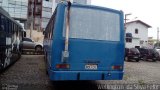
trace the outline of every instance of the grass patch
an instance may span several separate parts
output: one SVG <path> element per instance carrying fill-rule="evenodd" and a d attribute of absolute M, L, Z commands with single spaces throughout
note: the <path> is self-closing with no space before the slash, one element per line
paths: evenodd
<path fill-rule="evenodd" d="M 138 80 L 138 84 L 141 85 L 145 85 L 145 84 L 144 80 Z"/>
<path fill-rule="evenodd" d="M 130 78 L 132 76 L 125 74 L 124 73 L 123 79 L 126 80 Z"/>

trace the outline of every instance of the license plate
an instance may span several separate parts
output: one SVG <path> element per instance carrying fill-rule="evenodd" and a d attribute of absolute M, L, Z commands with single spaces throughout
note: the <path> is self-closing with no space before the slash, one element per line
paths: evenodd
<path fill-rule="evenodd" d="M 97 65 L 95 64 L 87 64 L 86 66 L 85 64 L 85 69 L 88 70 L 97 70 Z"/>

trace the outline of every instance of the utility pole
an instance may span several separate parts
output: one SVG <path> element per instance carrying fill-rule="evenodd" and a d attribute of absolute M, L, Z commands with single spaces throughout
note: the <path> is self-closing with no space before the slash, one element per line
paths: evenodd
<path fill-rule="evenodd" d="M 126 18 L 128 17 L 126 16 L 133 15 L 130 13 L 126 14 L 125 15 L 125 20 L 124 18 L 125 24 L 125 32 L 126 30 L 126 24 L 127 20 L 130 20 Z"/>
<path fill-rule="evenodd" d="M 125 45 L 126 48 L 126 24 L 127 20 L 130 20 L 126 18 L 128 17 L 126 16 L 133 15 L 130 13 L 126 14 L 125 13 L 124 25 L 124 33 Z"/>
<path fill-rule="evenodd" d="M 159 43 L 159 27 L 157 27 L 157 43 Z"/>
<path fill-rule="evenodd" d="M 30 32 L 30 38 L 32 38 L 32 34 L 33 26 L 33 15 L 34 11 L 33 13 L 34 7 L 34 0 L 32 0 L 31 10 L 32 9 L 31 19 Z"/>

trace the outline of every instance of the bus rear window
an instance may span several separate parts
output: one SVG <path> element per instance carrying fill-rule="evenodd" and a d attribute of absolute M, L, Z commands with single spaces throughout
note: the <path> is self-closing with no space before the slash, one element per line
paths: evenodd
<path fill-rule="evenodd" d="M 81 7 L 71 7 L 70 14 L 70 28 L 69 37 L 72 38 L 86 39 L 99 40 L 119 41 L 120 39 L 120 19 L 119 14 L 103 10 L 98 9 L 94 9 Z M 65 22 L 64 20 L 64 24 L 63 37 L 65 37 Z M 66 17 L 67 13 L 65 16 L 65 20 L 66 20 Z"/>

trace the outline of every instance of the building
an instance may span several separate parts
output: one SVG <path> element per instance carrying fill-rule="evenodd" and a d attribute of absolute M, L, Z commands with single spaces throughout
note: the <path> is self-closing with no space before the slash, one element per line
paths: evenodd
<path fill-rule="evenodd" d="M 27 12 L 28 4 L 28 0 L 0 0 L 0 5 L 3 9 L 4 7 L 4 11 L 5 9 L 10 15 L 12 17 L 16 20 L 23 26 L 26 28 L 27 22 Z"/>
<path fill-rule="evenodd" d="M 26 31 L 26 33 L 27 31 L 26 36 L 32 38 L 34 41 L 38 42 L 42 42 L 43 40 L 43 35 L 42 31 L 44 30 L 50 19 L 52 14 L 52 4 L 53 4 L 52 0 L 28 0 L 28 17 L 27 24 L 28 22 L 27 26 L 28 24 L 27 28 L 28 27 Z"/>
<path fill-rule="evenodd" d="M 132 21 L 125 24 L 126 26 L 126 46 L 127 48 L 138 47 L 144 47 L 148 46 L 148 28 L 151 28 L 151 26 L 140 20 L 134 20 L 136 21 Z"/>
<path fill-rule="evenodd" d="M 75 3 L 84 4 L 91 4 L 91 0 L 71 0 L 71 2 Z"/>
<path fill-rule="evenodd" d="M 158 40 L 153 38 L 154 37 L 148 37 L 148 44 L 153 46 L 157 43 L 159 43 L 159 41 Z"/>
<path fill-rule="evenodd" d="M 43 31 L 46 27 L 52 15 L 52 8 L 53 4 L 52 0 L 48 1 L 50 0 L 44 0 L 42 6 L 42 22 L 41 27 L 42 25 L 42 29 Z"/>
<path fill-rule="evenodd" d="M 66 1 L 64 0 L 28 0 L 28 29 L 32 29 L 32 24 L 33 26 L 33 30 L 42 31 L 46 28 L 46 26 L 48 23 L 52 15 L 52 13 L 56 7 L 58 5 L 56 4 L 62 1 Z M 88 4 L 92 3 L 91 2 L 91 0 L 71 0 L 72 3 Z"/>
<path fill-rule="evenodd" d="M 28 29 L 31 29 L 40 31 L 41 29 L 41 24 L 42 10 L 42 0 L 28 0 Z"/>
<path fill-rule="evenodd" d="M 28 0 L 28 25 L 27 23 L 28 27 L 28 30 L 26 30 L 27 37 L 29 37 L 33 39 L 34 41 L 41 42 L 43 41 L 43 38 L 42 31 L 44 31 L 53 13 L 53 12 L 55 9 L 58 3 L 62 1 L 66 1 L 64 0 Z M 74 2 L 84 4 L 90 4 L 91 2 L 91 0 L 71 0 L 72 4 Z"/>
<path fill-rule="evenodd" d="M 52 0 L 28 0 L 29 4 L 28 2 L 28 29 L 31 29 L 39 31 L 43 31 L 43 28 L 44 30 L 52 14 L 52 2 L 53 4 Z M 32 27 L 33 24 L 33 29 Z"/>

